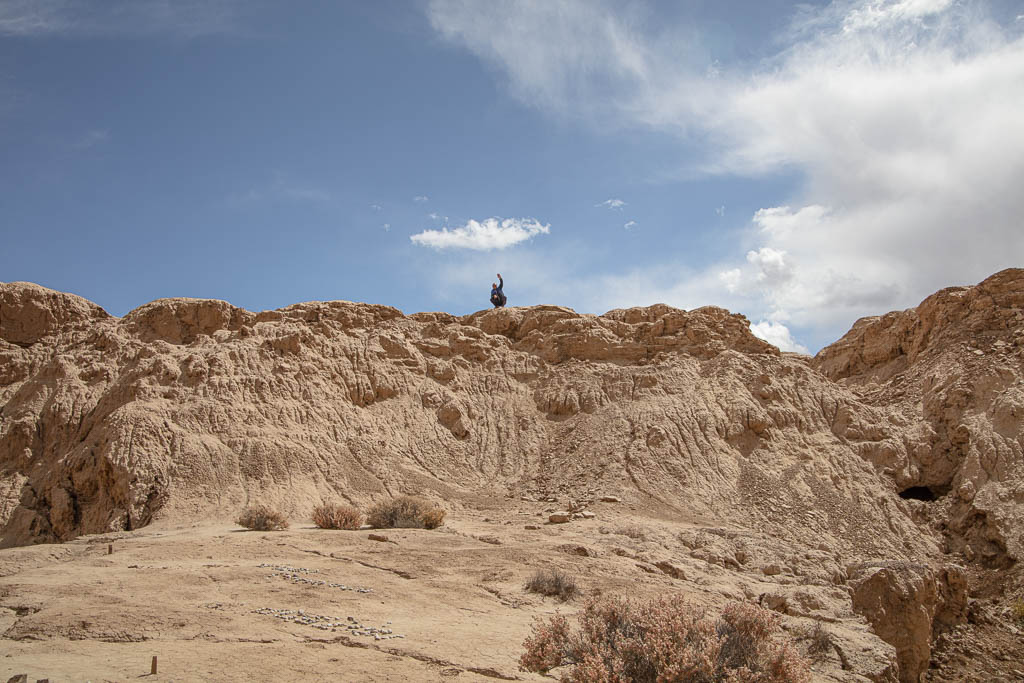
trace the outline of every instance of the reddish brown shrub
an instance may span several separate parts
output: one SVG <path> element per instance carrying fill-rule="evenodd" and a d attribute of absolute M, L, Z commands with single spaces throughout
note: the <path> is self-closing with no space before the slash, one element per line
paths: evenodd
<path fill-rule="evenodd" d="M 236 522 L 239 525 L 252 530 L 282 530 L 289 528 L 289 523 L 286 517 L 277 510 L 266 505 L 257 505 L 245 509 L 240 515 Z"/>
<path fill-rule="evenodd" d="M 604 682 L 661 683 L 736 681 L 747 683 L 802 683 L 810 680 L 809 663 L 788 643 L 775 642 L 772 637 L 778 629 L 778 615 L 750 603 L 732 603 L 716 618 L 690 604 L 680 594 L 644 603 L 618 599 L 599 599 L 588 601 L 579 617 L 579 630 L 573 631 L 563 615 L 535 624 L 533 633 L 524 643 L 525 651 L 520 660 L 521 667 L 529 671 L 544 672 L 557 666 L 572 665 L 560 679 L 566 683 Z"/>
<path fill-rule="evenodd" d="M 328 529 L 358 530 L 362 524 L 363 516 L 354 506 L 343 504 L 323 504 L 313 509 L 312 518 L 318 528 Z"/>

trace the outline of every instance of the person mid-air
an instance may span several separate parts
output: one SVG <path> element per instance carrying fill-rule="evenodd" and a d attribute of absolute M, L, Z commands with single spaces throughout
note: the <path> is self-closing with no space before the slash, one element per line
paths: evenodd
<path fill-rule="evenodd" d="M 495 308 L 504 307 L 507 301 L 507 297 L 503 294 L 503 281 L 499 272 L 497 276 L 500 284 L 492 283 L 492 288 L 490 296 L 490 301 Z"/>

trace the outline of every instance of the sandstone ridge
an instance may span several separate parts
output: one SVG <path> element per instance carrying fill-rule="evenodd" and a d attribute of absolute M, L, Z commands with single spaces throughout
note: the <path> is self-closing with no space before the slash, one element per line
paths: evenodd
<path fill-rule="evenodd" d="M 943 289 L 914 309 L 861 320 L 843 338 L 813 358 L 786 353 L 752 335 L 745 317 L 714 307 L 685 311 L 658 304 L 588 316 L 556 305 L 495 309 L 460 317 L 438 312 L 406 315 L 394 308 L 346 301 L 308 302 L 258 314 L 215 300 L 174 298 L 153 301 L 117 319 L 84 299 L 26 283 L 0 283 L 0 545 L 67 542 L 79 535 L 136 530 L 148 525 L 230 519 L 250 501 L 267 502 L 301 518 L 320 502 L 343 500 L 362 505 L 410 491 L 467 512 L 483 501 L 556 501 L 568 511 L 610 495 L 633 513 L 705 530 L 680 532 L 644 557 L 624 549 L 637 565 L 699 586 L 720 585 L 733 573 L 745 579 L 719 591 L 755 597 L 793 620 L 829 618 L 836 626 L 836 656 L 827 676 L 835 680 L 916 680 L 930 665 L 934 644 L 977 618 L 1000 619 L 996 603 L 968 607 L 967 592 L 988 599 L 1021 586 L 1024 411 L 1024 271 L 1008 269 L 975 286 Z"/>

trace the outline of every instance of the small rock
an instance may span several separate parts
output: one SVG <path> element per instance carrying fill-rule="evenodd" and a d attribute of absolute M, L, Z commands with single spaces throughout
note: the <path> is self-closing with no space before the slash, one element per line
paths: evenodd
<path fill-rule="evenodd" d="M 673 578 L 685 580 L 686 576 L 683 569 L 667 561 L 658 561 L 655 566 L 663 572 Z"/>
<path fill-rule="evenodd" d="M 571 513 L 564 511 L 559 511 L 553 513 L 549 515 L 549 522 L 555 524 L 566 523 L 570 521 L 572 517 Z"/>
<path fill-rule="evenodd" d="M 7 683 L 28 683 L 28 679 L 27 674 L 19 674 L 12 677 L 8 679 Z"/>
<path fill-rule="evenodd" d="M 601 502 L 612 503 L 617 503 L 622 502 L 620 498 L 616 496 L 607 495 L 600 498 Z"/>
<path fill-rule="evenodd" d="M 369 534 L 367 537 L 369 540 L 381 542 L 390 542 L 387 536 L 379 534 Z"/>
<path fill-rule="evenodd" d="M 788 614 L 788 601 L 785 596 L 777 594 L 762 594 L 759 599 L 759 603 L 763 606 L 771 610 L 784 614 Z"/>
<path fill-rule="evenodd" d="M 768 576 L 773 576 L 781 574 L 782 570 L 781 566 L 776 563 L 772 563 L 762 568 L 763 573 Z"/>
<path fill-rule="evenodd" d="M 636 563 L 636 566 L 643 571 L 647 573 L 651 573 L 652 574 L 657 573 L 657 569 L 649 565 L 642 563 Z"/>
<path fill-rule="evenodd" d="M 524 527 L 527 530 L 539 530 L 540 528 L 539 526 L 535 525 L 529 525 L 529 524 Z"/>
<path fill-rule="evenodd" d="M 595 513 L 585 510 L 578 513 L 578 516 L 584 519 L 592 519 L 596 517 Z"/>
<path fill-rule="evenodd" d="M 359 530 L 369 530 L 375 528 L 371 525 L 367 524 L 364 524 L 359 527 Z"/>
<path fill-rule="evenodd" d="M 557 550 L 564 553 L 585 557 L 590 557 L 594 555 L 594 553 L 584 546 L 581 545 L 568 544 L 564 545 L 558 546 Z"/>

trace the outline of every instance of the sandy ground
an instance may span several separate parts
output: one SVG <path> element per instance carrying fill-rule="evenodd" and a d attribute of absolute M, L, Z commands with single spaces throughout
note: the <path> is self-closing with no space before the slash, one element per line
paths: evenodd
<path fill-rule="evenodd" d="M 31 681 L 221 680 L 470 681 L 501 679 L 539 680 L 543 677 L 519 670 L 517 661 L 535 616 L 579 609 L 579 601 L 565 604 L 524 591 L 524 584 L 539 568 L 562 568 L 576 576 L 584 591 L 659 592 L 681 583 L 667 576 L 646 574 L 607 548 L 644 543 L 602 527 L 600 520 L 578 520 L 566 525 L 547 525 L 540 502 L 492 521 L 483 511 L 453 515 L 440 530 L 327 531 L 301 521 L 285 532 L 250 532 L 228 523 L 175 528 L 155 526 L 132 532 L 81 537 L 71 543 L 0 550 L 0 680 L 25 672 Z M 596 557 L 581 557 L 559 547 L 584 543 Z M 295 621 L 300 609 L 307 618 L 334 625 L 325 629 Z M 152 656 L 158 656 L 158 674 L 149 675 Z M 388 542 L 369 540 L 370 533 L 385 534 Z M 284 619 L 258 611 L 280 610 Z"/>
<path fill-rule="evenodd" d="M 0 550 L 0 682 L 23 672 L 30 681 L 421 681 L 552 680 L 518 669 L 522 646 L 536 617 L 580 610 L 582 600 L 563 603 L 525 591 L 526 581 L 540 569 L 559 569 L 574 577 L 585 595 L 604 593 L 648 598 L 679 590 L 697 604 L 720 606 L 729 599 L 749 599 L 779 591 L 813 589 L 797 574 L 766 575 L 758 563 L 726 568 L 696 557 L 678 540 L 688 534 L 723 531 L 684 520 L 660 518 L 625 504 L 598 504 L 595 519 L 578 519 L 566 524 L 545 524 L 550 503 L 495 500 L 452 511 L 439 530 L 328 531 L 304 521 L 278 532 L 250 532 L 230 523 L 205 522 L 186 526 L 155 525 L 138 531 L 80 537 L 69 543 Z M 928 680 L 1015 680 L 1005 654 L 1021 644 L 1012 639 L 985 647 L 990 638 L 961 638 Z M 852 614 L 840 624 L 827 617 L 829 629 L 844 628 L 847 657 L 874 657 L 864 621 Z M 843 668 L 836 654 L 813 664 L 814 681 L 866 681 Z M 790 616 L 783 621 L 787 637 L 796 639 L 811 620 Z M 681 571 L 673 575 L 656 567 L 662 559 Z M 153 656 L 158 657 L 158 674 L 149 674 Z M 819 586 L 820 595 L 843 592 Z"/>

